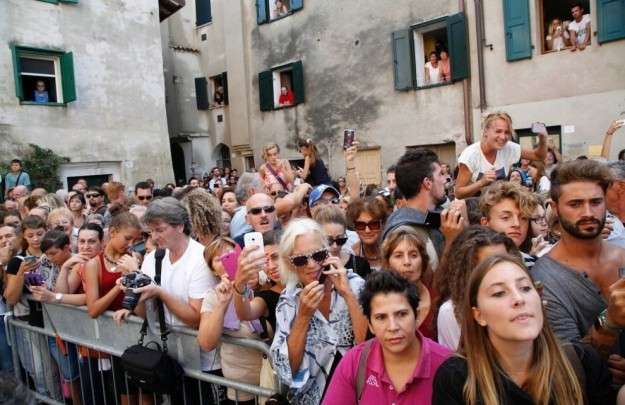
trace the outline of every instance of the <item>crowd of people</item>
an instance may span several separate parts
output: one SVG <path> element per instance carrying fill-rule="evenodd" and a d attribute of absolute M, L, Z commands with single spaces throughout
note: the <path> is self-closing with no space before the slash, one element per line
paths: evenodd
<path fill-rule="evenodd" d="M 362 187 L 355 163 L 358 141 L 344 150 L 345 176 L 333 181 L 312 140 L 298 142 L 305 166 L 295 168 L 280 156 L 280 146 L 272 143 L 262 147 L 263 165 L 255 173 L 214 168 L 209 179 L 191 179 L 187 186 L 156 188 L 151 179 L 137 183 L 129 196 L 124 185 L 114 181 L 93 187 L 80 180 L 70 192 L 35 189 L 17 159 L 6 179 L 7 198 L 0 211 L 0 262 L 3 298 L 0 313 L 39 327 L 44 323 L 41 302 L 85 306 L 93 319 L 111 310 L 121 329 L 130 314 L 156 322 L 158 302 L 164 305 L 166 325 L 195 328 L 203 372 L 270 388 L 273 371 L 288 390 L 273 398 L 278 403 L 311 404 L 603 404 L 625 403 L 625 349 L 621 339 L 625 325 L 625 162 L 582 158 L 566 161 L 541 129 L 535 149 L 525 149 L 514 143 L 512 118 L 503 111 L 485 116 L 479 140 L 463 151 L 454 170 L 429 149 L 408 149 L 386 173 L 387 184 Z M 19 364 L 13 364 L 4 329 L 0 328 L 0 366 L 2 370 L 21 369 L 29 387 L 44 395 L 55 395 L 46 370 L 56 370 L 72 403 L 100 403 L 119 395 L 123 404 L 136 402 L 137 388 L 124 384 L 119 359 L 109 358 L 115 367 L 103 367 L 92 351 L 19 328 L 15 331 Z M 255 404 L 254 396 L 205 383 L 199 388 L 186 379 L 171 401 Z M 222 335 L 259 340 L 269 344 L 272 362 L 258 351 L 219 341 Z M 155 278 L 156 252 L 164 250 L 159 281 L 128 287 L 125 283 L 127 276 Z M 117 384 L 89 385 L 90 370 Z M 608 129 L 604 146 L 608 146 L 623 122 L 616 120 Z M 109 392 L 110 385 L 126 386 L 122 392 Z M 142 403 L 150 403 L 153 397 L 144 394 Z M 249 243 L 258 234 L 263 243 Z"/>

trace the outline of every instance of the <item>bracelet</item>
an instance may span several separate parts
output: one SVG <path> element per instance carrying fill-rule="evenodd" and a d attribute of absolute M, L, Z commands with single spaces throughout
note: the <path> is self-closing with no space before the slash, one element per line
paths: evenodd
<path fill-rule="evenodd" d="M 236 293 L 242 296 L 245 296 L 247 292 L 247 287 L 242 291 L 244 292 L 239 291 L 236 286 L 237 285 L 233 284 L 233 288 Z"/>
<path fill-rule="evenodd" d="M 347 171 L 356 170 L 356 168 L 354 167 L 347 167 L 346 169 Z"/>

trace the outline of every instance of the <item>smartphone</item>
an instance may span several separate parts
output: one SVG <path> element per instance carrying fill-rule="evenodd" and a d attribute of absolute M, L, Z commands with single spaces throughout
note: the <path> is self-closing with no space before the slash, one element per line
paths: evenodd
<path fill-rule="evenodd" d="M 323 273 L 332 269 L 330 265 L 328 265 L 323 268 L 318 279 L 319 284 L 324 284 L 326 277 L 327 279 L 327 274 Z"/>
<path fill-rule="evenodd" d="M 425 219 L 425 225 L 432 228 L 440 228 L 441 224 L 441 216 L 440 212 L 432 211 L 428 211 L 428 212 Z"/>
<path fill-rule="evenodd" d="M 617 123 L 622 126 L 624 126 L 625 124 L 625 119 L 619 119 L 621 120 L 617 120 Z"/>
<path fill-rule="evenodd" d="M 25 256 L 23 260 L 28 263 L 32 263 L 36 261 L 37 259 L 37 257 L 35 256 Z"/>
<path fill-rule="evenodd" d="M 220 256 L 220 259 L 228 276 L 230 280 L 234 280 L 236 275 L 239 256 L 240 256 L 241 250 L 240 246 L 236 245 L 235 249 Z"/>
<path fill-rule="evenodd" d="M 245 247 L 254 246 L 259 246 L 264 253 L 264 249 L 263 236 L 260 232 L 249 232 L 244 235 L 244 243 Z"/>
<path fill-rule="evenodd" d="M 343 148 L 346 149 L 352 146 L 355 138 L 355 129 L 345 129 L 344 131 L 344 135 Z"/>
<path fill-rule="evenodd" d="M 619 277 L 620 279 L 625 278 L 625 267 L 622 267 L 618 269 Z"/>
<path fill-rule="evenodd" d="M 535 121 L 532 125 L 531 129 L 532 133 L 538 134 L 541 133 L 545 133 L 546 131 L 546 127 L 544 123 L 536 122 Z"/>
<path fill-rule="evenodd" d="M 24 283 L 28 286 L 40 286 L 44 284 L 43 276 L 41 273 L 29 272 L 28 272 L 24 274 Z"/>
<path fill-rule="evenodd" d="M 506 179 L 506 175 L 505 170 L 502 166 L 502 168 L 496 170 L 495 172 L 496 176 L 496 180 L 504 180 Z"/>

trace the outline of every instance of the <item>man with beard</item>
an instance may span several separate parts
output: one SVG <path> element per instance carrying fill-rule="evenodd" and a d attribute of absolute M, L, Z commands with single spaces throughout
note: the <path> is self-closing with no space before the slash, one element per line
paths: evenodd
<path fill-rule="evenodd" d="M 392 231 L 402 225 L 409 225 L 415 228 L 422 236 L 426 242 L 427 253 L 430 257 L 432 268 L 435 269 L 443 252 L 443 247 L 449 246 L 457 234 L 461 232 L 468 219 L 465 202 L 461 200 L 456 200 L 449 204 L 447 209 L 440 211 L 442 204 L 446 202 L 446 195 L 445 191 L 446 177 L 443 173 L 438 157 L 435 152 L 427 149 L 414 149 L 408 151 L 400 158 L 395 167 L 397 187 L 406 198 L 406 206 L 395 211 L 390 215 L 386 223 L 382 237 L 383 240 Z M 440 216 L 440 221 L 430 221 L 435 216 Z"/>
<path fill-rule="evenodd" d="M 549 323 L 558 337 L 565 341 L 583 340 L 592 344 L 606 357 L 610 355 L 608 363 L 616 384 L 625 383 L 625 359 L 616 354 L 615 345 L 625 325 L 625 279 L 620 278 L 619 269 L 625 268 L 625 250 L 604 240 L 601 235 L 606 216 L 605 194 L 611 180 L 609 169 L 603 164 L 590 160 L 577 160 L 560 164 L 552 174 L 551 196 L 554 213 L 558 215 L 562 230 L 560 240 L 549 253 L 538 260 L 532 270 L 533 278 L 544 283 L 543 297 L 546 301 L 546 313 Z"/>

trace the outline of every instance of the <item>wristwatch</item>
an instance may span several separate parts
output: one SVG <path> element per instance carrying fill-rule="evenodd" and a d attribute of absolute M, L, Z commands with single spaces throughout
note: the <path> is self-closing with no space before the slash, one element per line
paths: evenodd
<path fill-rule="evenodd" d="M 56 293 L 55 296 L 55 301 L 53 302 L 57 303 L 60 303 L 62 301 L 64 294 L 62 293 Z"/>
<path fill-rule="evenodd" d="M 607 309 L 604 309 L 599 315 L 595 321 L 595 327 L 598 329 L 603 329 L 607 331 L 616 333 L 620 333 L 624 328 L 616 325 L 609 321 L 607 317 Z"/>

